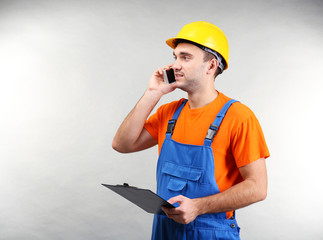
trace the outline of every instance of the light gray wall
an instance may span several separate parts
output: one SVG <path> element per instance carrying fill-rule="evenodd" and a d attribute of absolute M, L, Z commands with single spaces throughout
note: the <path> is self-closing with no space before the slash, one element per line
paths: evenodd
<path fill-rule="evenodd" d="M 268 160 L 269 186 L 268 197 L 265 201 L 237 211 L 237 217 L 242 230 L 242 239 L 322 239 L 323 225 L 320 217 L 323 213 L 322 202 L 322 125 L 323 7 L 323 2 L 318 0 L 290 1 L 219 1 L 215 0 L 195 1 L 57 1 L 6 1 L 0 0 L 0 230 L 0 240 L 24 239 L 28 240 L 53 239 L 149 239 L 153 217 L 100 185 L 104 183 L 125 183 L 155 190 L 155 171 L 157 152 L 155 148 L 142 152 L 124 155 L 114 152 L 111 147 L 112 139 L 119 125 L 144 92 L 151 74 L 156 68 L 172 62 L 172 51 L 164 42 L 167 38 L 175 36 L 183 25 L 193 21 L 204 20 L 212 22 L 222 28 L 228 37 L 230 48 L 230 69 L 216 80 L 217 89 L 249 106 L 260 120 L 271 154 Z M 186 96 L 179 89 L 163 98 L 159 104 Z"/>

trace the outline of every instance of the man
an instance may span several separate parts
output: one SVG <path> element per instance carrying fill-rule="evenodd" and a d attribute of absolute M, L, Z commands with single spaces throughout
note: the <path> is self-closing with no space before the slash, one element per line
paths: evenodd
<path fill-rule="evenodd" d="M 267 175 L 265 161 L 269 154 L 260 125 L 254 114 L 249 108 L 217 91 L 214 87 L 214 78 L 224 70 L 228 68 L 228 44 L 224 33 L 217 27 L 209 23 L 201 21 L 185 25 L 175 38 L 168 39 L 166 43 L 174 49 L 175 62 L 158 69 L 153 73 L 149 82 L 149 86 L 142 97 L 120 126 L 113 141 L 113 149 L 124 153 L 142 150 L 158 144 L 160 153 L 157 168 L 157 194 L 166 199 L 177 207 L 173 209 L 163 208 L 164 214 L 159 214 L 154 216 L 152 239 L 239 239 L 239 228 L 235 219 L 235 210 L 265 199 L 267 192 Z M 147 120 L 149 115 L 162 96 L 176 89 L 176 87 L 188 93 L 188 101 L 182 99 L 162 106 Z M 176 82 L 171 84 L 164 83 L 162 69 L 174 68 Z"/>

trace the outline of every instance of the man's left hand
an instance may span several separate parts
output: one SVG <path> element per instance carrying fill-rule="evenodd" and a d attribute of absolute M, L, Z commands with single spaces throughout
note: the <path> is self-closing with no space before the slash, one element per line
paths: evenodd
<path fill-rule="evenodd" d="M 168 218 L 170 218 L 179 223 L 183 224 L 187 224 L 195 220 L 195 219 L 199 214 L 199 210 L 197 206 L 197 199 L 190 199 L 181 195 L 172 198 L 167 201 L 172 204 L 177 203 L 179 203 L 180 206 L 176 208 L 172 208 L 162 207 L 163 212 L 164 211 Z"/>

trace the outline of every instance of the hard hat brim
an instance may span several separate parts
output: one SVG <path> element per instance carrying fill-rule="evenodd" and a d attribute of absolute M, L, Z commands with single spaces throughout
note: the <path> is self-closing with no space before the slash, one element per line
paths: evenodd
<path fill-rule="evenodd" d="M 175 37 L 176 38 L 171 38 L 166 40 L 166 44 L 172 48 L 175 49 L 175 40 L 179 39 Z"/>

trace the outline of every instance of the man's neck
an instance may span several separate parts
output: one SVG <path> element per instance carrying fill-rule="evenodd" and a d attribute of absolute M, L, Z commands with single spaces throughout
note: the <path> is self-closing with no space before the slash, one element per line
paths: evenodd
<path fill-rule="evenodd" d="M 201 91 L 192 93 L 188 93 L 188 97 L 189 105 L 190 109 L 194 109 L 203 107 L 215 100 L 218 95 L 218 93 L 215 88 L 209 88 L 204 91 Z"/>

